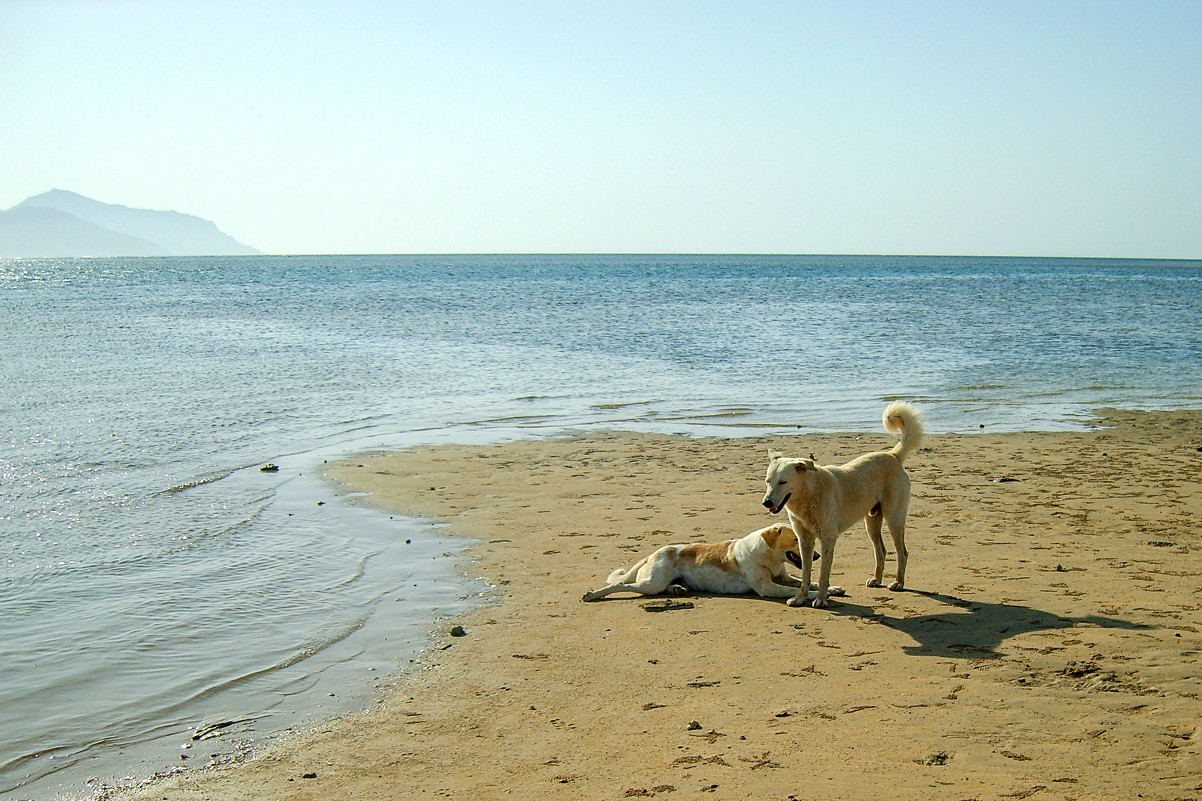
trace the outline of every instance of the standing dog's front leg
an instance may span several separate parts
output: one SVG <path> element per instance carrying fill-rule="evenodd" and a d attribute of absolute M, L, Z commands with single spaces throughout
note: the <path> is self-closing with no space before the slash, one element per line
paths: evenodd
<path fill-rule="evenodd" d="M 824 535 L 820 540 L 821 544 L 821 563 L 820 567 L 817 594 L 812 603 L 814 608 L 824 608 L 828 606 L 828 596 L 830 592 L 829 582 L 837 535 Z"/>
<path fill-rule="evenodd" d="M 787 604 L 794 607 L 808 605 L 810 601 L 809 590 L 811 585 L 814 539 L 813 535 L 803 531 L 794 523 L 794 530 L 798 537 L 800 550 L 802 572 L 796 594 L 788 600 Z M 825 570 L 825 564 L 819 568 Z"/>

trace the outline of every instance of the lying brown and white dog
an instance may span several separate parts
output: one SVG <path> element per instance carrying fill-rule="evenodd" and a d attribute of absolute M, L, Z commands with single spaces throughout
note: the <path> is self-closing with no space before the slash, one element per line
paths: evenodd
<path fill-rule="evenodd" d="M 737 539 L 717 543 L 664 546 L 627 569 L 619 569 L 610 574 L 607 586 L 585 593 L 583 601 L 595 601 L 617 592 L 635 592 L 643 595 L 676 594 L 692 591 L 725 594 L 741 594 L 753 592 L 765 597 L 794 597 L 800 593 L 801 582 L 787 571 L 786 562 L 802 566 L 796 535 L 788 524 L 774 524 Z M 828 594 L 843 595 L 843 588 L 829 587 Z"/>

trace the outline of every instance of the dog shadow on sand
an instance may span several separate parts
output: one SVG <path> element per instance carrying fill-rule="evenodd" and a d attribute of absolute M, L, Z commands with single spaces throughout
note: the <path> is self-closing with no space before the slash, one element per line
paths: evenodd
<path fill-rule="evenodd" d="M 951 658 L 990 659 L 1004 656 L 996 650 L 1006 639 L 1031 632 L 1078 628 L 1102 628 L 1132 630 L 1150 630 L 1149 625 L 1094 614 L 1075 617 L 1068 617 L 1020 604 L 1001 604 L 965 599 L 941 593 L 907 590 L 903 594 L 922 596 L 949 606 L 948 611 L 913 616 L 895 617 L 871 607 L 849 603 L 846 598 L 839 598 L 829 611 L 837 615 L 861 617 L 906 634 L 916 642 L 903 648 L 908 655 Z"/>

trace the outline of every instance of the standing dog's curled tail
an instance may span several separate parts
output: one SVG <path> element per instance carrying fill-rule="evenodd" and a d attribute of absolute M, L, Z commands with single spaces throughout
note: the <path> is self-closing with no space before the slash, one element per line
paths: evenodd
<path fill-rule="evenodd" d="M 900 441 L 889 451 L 901 462 L 914 450 L 919 446 L 924 433 L 924 429 L 918 412 L 908 402 L 896 401 L 888 405 L 883 414 L 882 421 L 886 430 L 901 437 Z"/>

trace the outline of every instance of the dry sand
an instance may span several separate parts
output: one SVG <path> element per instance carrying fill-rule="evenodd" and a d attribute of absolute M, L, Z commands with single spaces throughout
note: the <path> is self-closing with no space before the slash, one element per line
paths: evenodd
<path fill-rule="evenodd" d="M 586 605 L 581 594 L 661 544 L 738 537 L 773 520 L 759 505 L 767 447 L 832 463 L 890 444 L 886 433 L 709 440 L 619 433 L 489 446 L 443 446 L 365 457 L 332 466 L 331 477 L 392 511 L 446 520 L 451 530 L 480 540 L 470 572 L 502 585 L 504 600 L 461 619 L 467 636 L 444 636 L 425 666 L 404 677 L 379 708 L 290 739 L 240 766 L 190 772 L 143 789 L 135 797 L 149 799 L 660 799 L 1174 799 L 1202 797 L 1202 550 L 1197 525 L 1202 513 L 1202 412 L 1107 413 L 1097 430 L 1077 433 L 934 435 L 907 461 L 914 485 L 908 540 L 911 558 L 906 592 L 865 588 L 873 557 L 861 526 L 841 537 L 831 579 L 850 591 L 830 609 L 788 608 L 782 600 L 694 595 L 691 608 L 649 613 L 644 598 L 625 595 Z"/>

